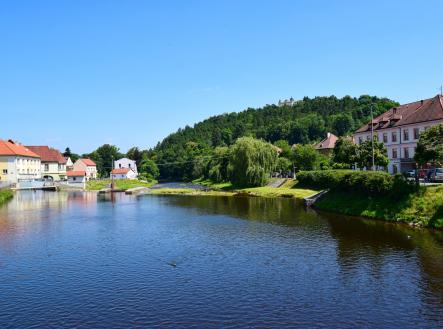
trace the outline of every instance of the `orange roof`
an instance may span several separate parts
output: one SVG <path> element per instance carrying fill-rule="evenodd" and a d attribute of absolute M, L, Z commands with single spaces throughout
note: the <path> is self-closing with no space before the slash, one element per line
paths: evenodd
<path fill-rule="evenodd" d="M 87 166 L 96 166 L 96 163 L 90 159 L 86 158 L 81 158 L 83 159 L 79 159 Z"/>
<path fill-rule="evenodd" d="M 124 174 L 128 173 L 131 169 L 127 168 L 118 168 L 114 169 L 110 172 L 113 174 Z"/>
<path fill-rule="evenodd" d="M 13 141 L 9 140 L 8 141 L 0 140 L 0 155 L 6 155 L 21 156 L 28 157 L 39 158 L 41 157 L 26 147 L 22 145 L 14 143 Z"/>
<path fill-rule="evenodd" d="M 402 105 L 393 108 L 375 118 L 372 122 L 373 128 L 374 130 L 378 130 L 392 127 L 396 127 L 411 124 L 439 120 L 443 120 L 443 96 L 439 95 L 432 98 Z M 359 128 L 355 133 L 363 132 L 371 130 L 371 121 L 369 123 Z"/>
<path fill-rule="evenodd" d="M 67 174 L 68 177 L 73 177 L 86 176 L 86 172 L 84 171 L 68 171 Z"/>
<path fill-rule="evenodd" d="M 65 158 L 62 155 L 58 150 L 51 148 L 47 146 L 27 146 L 28 150 L 29 149 L 40 156 L 42 162 L 57 162 L 60 164 L 65 164 L 66 162 Z"/>
<path fill-rule="evenodd" d="M 327 138 L 323 140 L 319 143 L 315 145 L 315 147 L 317 150 L 322 149 L 331 149 L 335 148 L 335 145 L 338 139 L 339 138 L 335 135 L 331 133 L 327 133 Z"/>

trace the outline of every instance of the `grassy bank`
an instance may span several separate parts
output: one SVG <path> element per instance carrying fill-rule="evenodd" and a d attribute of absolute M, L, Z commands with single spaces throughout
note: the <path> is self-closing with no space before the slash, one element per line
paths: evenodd
<path fill-rule="evenodd" d="M 8 189 L 0 189 L 0 205 L 1 205 L 13 198 L 13 194 L 12 190 Z"/>
<path fill-rule="evenodd" d="M 126 179 L 124 180 L 116 180 L 114 181 L 116 190 L 117 189 L 126 190 L 131 188 L 140 187 L 150 187 L 156 184 L 157 182 L 158 181 L 143 182 L 145 181 L 133 180 Z M 111 182 L 111 180 L 91 180 L 86 183 L 86 190 L 89 191 L 96 191 L 100 190 L 109 186 Z"/>
<path fill-rule="evenodd" d="M 363 194 L 334 191 L 329 192 L 322 198 L 316 202 L 315 206 L 322 210 L 351 215 L 371 218 L 382 219 L 388 221 L 403 222 L 419 226 L 435 228 L 443 228 L 443 186 L 430 186 L 428 187 L 421 187 L 419 191 L 410 194 L 398 200 L 384 197 L 369 197 Z"/>

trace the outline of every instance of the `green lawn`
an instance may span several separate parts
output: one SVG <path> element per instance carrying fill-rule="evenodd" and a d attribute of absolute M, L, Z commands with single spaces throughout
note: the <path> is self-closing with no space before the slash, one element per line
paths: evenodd
<path fill-rule="evenodd" d="M 392 200 L 388 198 L 370 198 L 366 196 L 341 192 L 329 192 L 314 205 L 320 209 L 351 215 L 382 219 L 389 221 L 393 221 L 404 222 L 426 227 L 443 228 L 443 186 L 420 187 L 420 191 L 402 199 L 398 200 Z"/>
<path fill-rule="evenodd" d="M 6 202 L 13 198 L 13 194 L 12 190 L 8 189 L 1 189 L 0 192 L 0 205 L 1 205 Z"/>
<path fill-rule="evenodd" d="M 115 188 L 117 189 L 126 190 L 131 188 L 140 187 L 150 187 L 156 184 L 157 182 L 158 181 L 142 182 L 144 181 L 134 180 L 115 180 Z M 86 186 L 86 190 L 90 191 L 94 191 L 103 189 L 104 188 L 109 187 L 111 180 L 92 180 L 87 182 Z"/>

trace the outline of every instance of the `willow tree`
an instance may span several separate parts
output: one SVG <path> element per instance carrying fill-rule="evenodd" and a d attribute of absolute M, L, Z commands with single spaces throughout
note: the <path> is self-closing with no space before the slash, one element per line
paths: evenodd
<path fill-rule="evenodd" d="M 270 144 L 263 141 L 255 139 L 251 137 L 244 137 L 239 139 L 231 146 L 229 166 L 230 174 L 232 183 L 237 186 L 264 186 L 268 181 L 271 173 L 275 168 L 278 156 L 276 148 Z"/>

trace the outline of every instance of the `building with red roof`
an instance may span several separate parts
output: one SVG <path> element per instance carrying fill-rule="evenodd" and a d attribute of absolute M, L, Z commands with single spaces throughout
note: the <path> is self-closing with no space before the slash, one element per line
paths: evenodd
<path fill-rule="evenodd" d="M 338 137 L 337 136 L 333 134 L 328 132 L 326 138 L 321 141 L 314 146 L 317 151 L 325 155 L 331 155 L 332 152 L 338 139 Z"/>
<path fill-rule="evenodd" d="M 111 171 L 111 179 L 136 179 L 137 175 L 137 174 L 133 169 L 129 168 L 116 168 Z"/>
<path fill-rule="evenodd" d="M 74 163 L 73 167 L 73 171 L 85 171 L 86 173 L 86 178 L 87 180 L 92 179 L 96 179 L 97 177 L 97 167 L 95 163 L 95 162 L 90 159 L 86 158 L 80 158 Z"/>
<path fill-rule="evenodd" d="M 20 180 L 24 180 L 41 178 L 41 163 L 40 156 L 27 147 L 11 140 L 0 140 L 0 182 L 16 183 Z"/>
<path fill-rule="evenodd" d="M 41 160 L 41 168 L 42 178 L 49 179 L 54 181 L 58 181 L 66 179 L 66 160 L 61 153 L 57 150 L 48 146 L 27 146 L 27 148 L 40 156 Z"/>
<path fill-rule="evenodd" d="M 406 172 L 415 168 L 415 161 L 413 160 L 420 133 L 433 126 L 443 123 L 443 95 L 438 95 L 431 98 L 410 103 L 394 107 L 382 114 L 376 117 L 370 122 L 359 128 L 354 134 L 354 142 L 360 144 L 364 141 L 371 140 L 372 132 L 376 140 L 384 143 L 387 149 L 389 161 L 388 169 L 389 173 Z"/>

